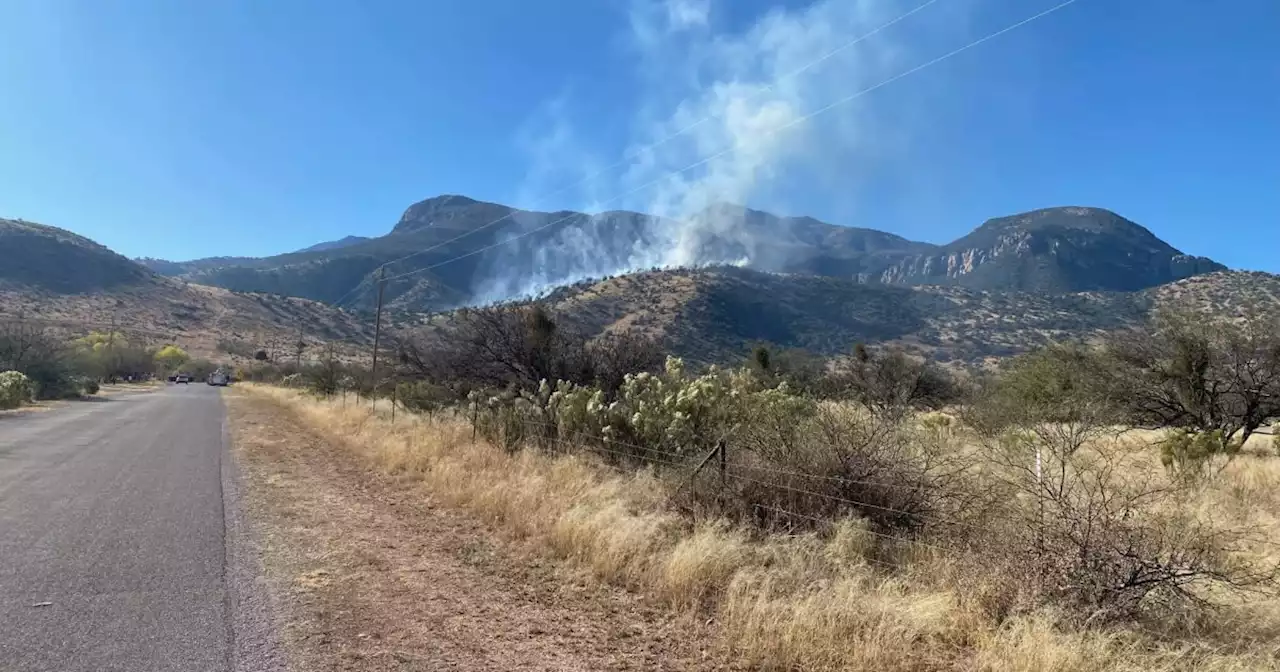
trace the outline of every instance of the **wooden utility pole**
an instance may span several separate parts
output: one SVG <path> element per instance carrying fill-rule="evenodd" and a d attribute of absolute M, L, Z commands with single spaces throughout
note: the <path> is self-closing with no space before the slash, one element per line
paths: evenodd
<path fill-rule="evenodd" d="M 305 346 L 301 324 L 299 324 L 298 331 L 297 340 L 294 345 L 295 349 L 295 368 L 300 370 L 300 362 L 303 350 Z"/>
<path fill-rule="evenodd" d="M 116 367 L 114 352 L 114 343 L 116 328 L 116 316 L 114 311 L 111 318 L 110 328 L 108 338 L 108 359 L 107 382 L 114 382 L 115 371 Z"/>
<path fill-rule="evenodd" d="M 374 386 L 375 398 L 376 400 L 377 370 L 383 302 L 385 286 L 385 265 L 379 267 L 377 302 L 375 324 L 375 330 L 372 355 L 371 376 L 371 385 Z"/>

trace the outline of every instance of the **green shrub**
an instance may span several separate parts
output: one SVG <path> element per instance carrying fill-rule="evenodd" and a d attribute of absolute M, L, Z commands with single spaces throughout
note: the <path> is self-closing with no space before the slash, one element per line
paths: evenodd
<path fill-rule="evenodd" d="M 0 409 L 14 409 L 30 401 L 33 395 L 33 387 L 26 375 L 16 371 L 5 371 L 0 373 Z"/>
<path fill-rule="evenodd" d="M 90 378 L 82 378 L 80 381 L 81 393 L 86 396 L 92 396 L 98 394 L 100 390 L 100 384 L 96 379 Z"/>
<path fill-rule="evenodd" d="M 1226 438 L 1222 430 L 1215 430 L 1203 432 L 1194 432 L 1186 430 L 1170 430 L 1160 444 L 1162 464 L 1173 473 L 1181 477 L 1190 479 L 1203 475 L 1212 458 L 1219 455 L 1232 457 L 1239 453 L 1243 443 L 1240 438 Z"/>

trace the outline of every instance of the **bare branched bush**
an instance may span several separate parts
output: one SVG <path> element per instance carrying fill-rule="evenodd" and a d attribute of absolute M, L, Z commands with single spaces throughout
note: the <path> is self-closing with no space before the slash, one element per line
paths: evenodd
<path fill-rule="evenodd" d="M 348 376 L 342 363 L 337 356 L 336 349 L 331 343 L 326 349 L 324 355 L 316 366 L 312 367 L 304 373 L 307 386 L 314 393 L 324 396 L 331 396 L 344 390 L 344 381 Z"/>
<path fill-rule="evenodd" d="M 947 427 L 921 426 L 847 405 L 825 404 L 809 418 L 771 419 L 761 414 L 752 419 L 730 446 L 729 470 L 746 478 L 729 480 L 729 493 L 722 501 L 739 516 L 751 518 L 757 525 L 814 528 L 813 523 L 852 516 L 862 518 L 879 532 L 917 536 L 927 532 L 941 535 L 984 509 L 983 493 L 971 487 L 969 475 L 975 463 L 958 450 Z"/>
<path fill-rule="evenodd" d="M 592 340 L 560 321 L 542 305 L 527 305 L 506 305 L 459 311 L 447 327 L 402 336 L 397 346 L 401 375 L 407 379 L 427 381 L 452 391 L 459 400 L 474 390 L 499 390 L 511 387 L 524 390 L 536 390 L 542 382 L 570 381 L 576 384 L 598 386 L 612 397 L 627 374 L 659 370 L 666 356 L 651 338 L 628 332 L 609 333 Z"/>
<path fill-rule="evenodd" d="M 961 399 L 961 388 L 951 376 L 932 363 L 911 356 L 899 349 L 892 348 L 875 350 L 860 345 L 851 361 L 827 376 L 820 384 L 823 396 L 847 399 L 857 402 L 876 415 L 902 418 L 918 410 L 934 410 Z"/>
<path fill-rule="evenodd" d="M 594 385 L 603 391 L 607 399 L 614 399 L 628 375 L 643 373 L 655 373 L 662 370 L 667 354 L 655 339 L 633 332 L 624 330 L 604 334 L 588 343 L 586 347 L 590 372 Z"/>
<path fill-rule="evenodd" d="M 986 473 L 994 486 L 1011 494 L 987 526 L 988 564 L 1002 567 L 1007 589 L 988 596 L 988 607 L 1002 615 L 1046 603 L 1065 608 L 1083 620 L 1131 620 L 1148 614 L 1200 608 L 1210 603 L 1211 596 L 1236 590 L 1274 590 L 1276 570 L 1240 561 L 1247 530 L 1226 530 L 1203 521 L 1189 503 L 1192 485 L 1180 480 L 1170 481 L 1151 469 L 1143 448 L 1132 450 L 1116 445 L 1099 448 L 1113 438 L 1111 401 L 1097 396 L 1088 362 L 1069 349 L 1039 354 L 1019 362 L 995 390 L 993 402 L 981 414 Z"/>

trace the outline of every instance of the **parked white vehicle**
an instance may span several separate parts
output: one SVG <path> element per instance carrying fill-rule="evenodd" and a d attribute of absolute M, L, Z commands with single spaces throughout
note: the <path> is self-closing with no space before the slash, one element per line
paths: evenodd
<path fill-rule="evenodd" d="M 217 371 L 209 375 L 208 382 L 209 386 L 225 386 L 229 385 L 230 379 L 229 375 L 221 371 Z"/>

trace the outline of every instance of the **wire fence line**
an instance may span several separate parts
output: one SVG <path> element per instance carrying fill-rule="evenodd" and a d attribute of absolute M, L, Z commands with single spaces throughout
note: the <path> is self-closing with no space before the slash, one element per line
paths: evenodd
<path fill-rule="evenodd" d="M 643 464 L 654 464 L 688 471 L 687 479 L 692 480 L 706 466 L 711 456 L 704 450 L 682 453 L 609 439 L 580 431 L 566 430 L 556 424 L 522 419 L 516 424 L 523 429 L 516 437 L 503 437 L 501 442 L 513 447 L 539 443 L 552 444 L 566 452 L 583 451 L 624 458 Z M 782 492 L 809 497 L 846 506 L 856 511 L 870 510 L 893 514 L 941 526 L 981 531 L 983 527 L 934 515 L 861 500 L 853 497 L 821 492 L 778 481 L 763 480 L 743 473 L 740 469 L 750 469 L 750 465 L 732 464 L 726 462 L 721 469 L 712 471 L 727 482 L 756 485 Z M 775 470 L 788 476 L 857 485 L 888 488 L 905 486 L 898 484 L 842 478 L 790 470 Z M 773 504 L 753 503 L 753 507 L 823 524 L 838 522 L 839 517 L 821 517 L 785 509 Z M 867 530 L 873 536 L 922 545 L 937 551 L 955 550 L 938 545 L 898 536 Z M 523 428 L 530 426 L 552 431 L 546 432 L 524 432 Z M 711 453 L 727 450 L 727 444 L 720 442 Z M 474 423 L 484 422 L 477 413 L 467 418 Z M 623 473 L 632 472 L 626 466 L 610 464 Z M 633 450 L 617 450 L 618 446 Z"/>
<path fill-rule="evenodd" d="M 873 536 L 878 538 L 900 543 L 909 544 L 939 552 L 944 554 L 954 552 L 956 549 L 938 544 L 923 541 L 916 539 L 891 535 L 864 528 L 859 528 L 858 533 Z M 831 524 L 832 520 L 789 510 L 771 505 L 757 504 L 756 507 L 793 517 L 805 519 L 824 524 Z"/>
<path fill-rule="evenodd" d="M 877 487 L 914 491 L 919 490 L 921 486 L 851 478 L 771 467 L 762 465 L 730 461 L 728 469 L 742 469 L 750 471 L 849 485 Z M 686 460 L 696 457 L 687 452 L 679 453 L 631 443 L 578 430 L 568 430 L 557 424 L 522 419 L 523 424 L 537 426 L 580 437 L 585 441 L 602 442 L 632 448 L 638 452 L 631 457 L 641 458 L 645 454 L 651 453 Z M 731 451 L 729 455 L 737 455 L 742 451 Z"/>
<path fill-rule="evenodd" d="M 957 549 L 904 536 L 897 536 L 861 527 L 858 532 L 881 539 L 898 543 L 912 545 L 942 553 L 953 552 Z M 564 438 L 556 437 L 543 437 L 552 443 L 565 448 L 562 454 L 573 454 L 575 449 L 620 456 L 635 459 L 636 455 L 632 453 L 612 450 L 599 446 L 576 443 Z M 826 518 L 798 512 L 779 507 L 775 505 L 755 503 L 752 508 L 781 514 L 794 518 L 803 519 L 823 525 L 829 525 L 839 522 L 838 518 Z M 818 497 L 826 497 L 855 506 L 873 506 L 853 499 L 830 497 L 820 493 L 788 488 L 790 490 Z M 644 463 L 655 463 L 673 467 L 688 469 L 693 461 L 689 459 L 678 462 L 645 458 Z M 626 474 L 635 473 L 625 466 L 609 464 L 609 467 Z M 918 515 L 911 512 L 885 507 L 872 507 L 907 515 Z M 761 483 L 771 486 L 776 484 L 746 479 L 750 482 Z M 727 477 L 742 480 L 740 476 L 729 473 Z"/>

